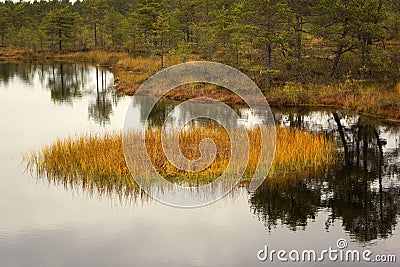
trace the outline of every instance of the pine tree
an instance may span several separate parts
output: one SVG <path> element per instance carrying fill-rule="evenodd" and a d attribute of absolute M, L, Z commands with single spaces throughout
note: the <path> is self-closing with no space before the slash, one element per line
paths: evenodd
<path fill-rule="evenodd" d="M 43 26 L 46 31 L 50 36 L 53 46 L 56 42 L 58 45 L 58 50 L 61 51 L 64 47 L 63 45 L 73 39 L 73 31 L 76 25 L 75 24 L 78 18 L 77 14 L 72 12 L 68 6 L 63 8 L 53 10 L 46 14 L 43 22 Z"/>

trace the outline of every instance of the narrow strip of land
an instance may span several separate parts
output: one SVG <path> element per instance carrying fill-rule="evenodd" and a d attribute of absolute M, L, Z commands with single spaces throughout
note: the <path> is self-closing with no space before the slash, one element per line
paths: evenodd
<path fill-rule="evenodd" d="M 295 82 L 290 82 L 272 87 L 260 87 L 271 106 L 299 106 L 330 107 L 350 109 L 361 114 L 396 120 L 400 120 L 400 84 L 389 89 L 383 85 L 361 82 L 353 79 L 349 79 L 342 82 L 331 84 L 303 84 Z M 0 53 L 0 59 L 4 61 L 29 61 L 33 62 L 60 61 L 86 63 L 110 68 L 115 76 L 116 90 L 122 94 L 133 95 L 141 84 L 148 78 L 160 70 L 158 59 L 150 57 L 139 57 L 133 58 L 129 54 L 120 52 L 106 52 L 102 51 L 80 52 L 60 54 L 47 53 L 43 54 L 16 50 L 8 50 L 2 49 Z M 175 100 L 184 100 L 202 96 L 211 97 L 231 104 L 241 104 L 242 100 L 225 89 L 207 85 L 195 85 L 177 88 L 169 93 L 166 97 Z M 167 67 L 181 62 L 176 58 L 170 58 L 164 62 Z M 251 73 L 246 73 L 256 80 L 260 78 Z"/>

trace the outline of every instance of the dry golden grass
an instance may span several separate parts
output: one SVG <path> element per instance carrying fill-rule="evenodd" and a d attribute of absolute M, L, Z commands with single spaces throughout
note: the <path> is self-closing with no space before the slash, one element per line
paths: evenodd
<path fill-rule="evenodd" d="M 87 135 L 74 138 L 60 139 L 36 152 L 26 154 L 24 158 L 27 168 L 32 171 L 36 171 L 39 177 L 47 177 L 50 181 L 73 187 L 79 186 L 83 188 L 103 192 L 110 192 L 115 191 L 128 193 L 137 189 L 125 161 L 122 146 L 122 135 L 118 133 L 100 135 Z M 269 177 L 271 181 L 279 182 L 290 176 L 291 173 L 308 175 L 309 173 L 320 174 L 325 171 L 329 165 L 335 163 L 336 153 L 336 146 L 334 142 L 323 135 L 297 130 L 277 128 L 277 134 L 276 151 Z M 205 137 L 211 138 L 216 144 L 218 151 L 214 162 L 204 171 L 197 173 L 183 172 L 172 165 L 160 151 L 160 128 L 154 128 L 146 132 L 147 152 L 158 172 L 170 181 L 192 185 L 200 185 L 208 183 L 220 176 L 225 170 L 230 158 L 230 150 L 224 149 L 230 145 L 227 134 L 223 128 L 217 127 L 208 128 L 204 127 L 196 127 L 181 134 L 180 139 L 181 151 L 189 159 L 199 158 L 198 143 Z M 250 177 L 254 171 L 259 158 L 259 148 L 256 144 L 260 137 L 260 130 L 248 130 L 251 145 L 248 163 L 245 176 Z M 242 158 L 247 161 L 247 155 L 238 155 Z M 307 178 L 301 175 L 296 175 L 301 178 Z M 134 166 L 142 169 L 144 166 Z"/>
<path fill-rule="evenodd" d="M 51 181 L 73 187 L 78 185 L 90 189 L 96 189 L 101 192 L 110 191 L 129 191 L 134 189 L 135 185 L 129 174 L 129 170 L 126 166 L 122 150 L 122 136 L 119 134 L 106 134 L 100 137 L 96 135 L 89 135 L 81 136 L 76 138 L 58 139 L 52 144 L 43 148 L 38 152 L 32 152 L 24 155 L 24 160 L 30 170 L 36 169 L 38 176 L 46 176 Z"/>
<path fill-rule="evenodd" d="M 336 143 L 322 134 L 311 133 L 307 131 L 277 128 L 276 150 L 271 170 L 269 175 L 272 177 L 278 177 L 282 174 L 294 173 L 295 172 L 299 173 L 305 171 L 314 171 L 316 172 L 325 171 L 328 166 L 336 162 Z"/>
<path fill-rule="evenodd" d="M 399 82 L 396 87 L 398 93 L 400 96 L 400 82 Z"/>
<path fill-rule="evenodd" d="M 64 54 L 59 54 L 54 57 L 69 60 L 73 60 L 79 62 L 89 62 L 101 65 L 107 66 L 111 66 L 117 63 L 119 59 L 124 58 L 130 56 L 126 53 L 122 52 L 107 52 L 99 50 L 91 50 L 93 51 L 81 52 L 76 52 Z"/>
<path fill-rule="evenodd" d="M 385 89 L 378 86 L 365 84 L 351 80 L 347 80 L 344 84 L 334 85 L 323 85 L 309 86 L 305 87 L 301 85 L 291 83 L 281 88 L 276 88 L 266 93 L 266 97 L 270 105 L 281 106 L 299 106 L 303 105 L 320 106 L 331 106 L 342 107 L 350 109 L 366 115 L 373 115 L 385 118 L 400 119 L 400 97 L 399 93 L 400 87 L 398 84 L 397 88 Z"/>

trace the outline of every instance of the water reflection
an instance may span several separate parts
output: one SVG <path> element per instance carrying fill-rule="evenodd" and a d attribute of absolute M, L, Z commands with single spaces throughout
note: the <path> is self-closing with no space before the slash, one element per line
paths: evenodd
<path fill-rule="evenodd" d="M 163 99 L 157 103 L 151 111 L 148 118 L 145 117 L 144 107 L 148 107 L 150 102 L 152 102 L 151 97 L 137 96 L 133 98 L 132 104 L 140 113 L 139 119 L 142 125 L 153 126 L 159 126 L 163 125 L 166 118 L 176 108 L 175 113 L 179 115 L 174 117 L 174 125 L 167 125 L 172 128 L 176 125 L 180 125 L 184 122 L 193 117 L 193 114 L 205 114 L 204 117 L 214 118 L 222 123 L 226 127 L 231 128 L 235 128 L 243 126 L 249 128 L 254 127 L 258 121 L 268 121 L 267 113 L 263 110 L 251 109 L 240 106 L 230 106 L 239 116 L 239 121 L 233 113 L 226 112 L 222 112 L 210 103 L 205 102 L 200 105 L 189 105 L 184 109 L 177 106 L 182 102 Z M 208 120 L 197 119 L 197 121 L 205 122 Z"/>
<path fill-rule="evenodd" d="M 45 75 L 43 65 L 41 73 L 42 81 L 46 83 L 46 87 L 50 90 L 51 94 L 51 98 L 53 102 L 58 103 L 62 103 L 71 104 L 74 98 L 78 98 L 82 97 L 82 87 L 84 89 L 85 79 L 78 79 L 77 77 L 78 73 L 76 65 L 67 65 L 59 64 L 55 65 L 53 64 L 49 69 L 47 75 Z"/>
<path fill-rule="evenodd" d="M 400 163 L 399 126 L 388 123 L 375 122 L 359 116 L 349 116 L 335 112 L 322 114 L 309 113 L 306 115 L 278 113 L 279 123 L 292 127 L 307 127 L 322 130 L 340 141 L 343 154 L 343 162 L 333 169 L 329 170 L 324 177 L 311 177 L 295 182 L 288 182 L 279 186 L 273 185 L 267 181 L 249 200 L 252 211 L 265 223 L 266 227 L 270 230 L 279 223 L 286 225 L 294 231 L 307 226 L 307 222 L 315 217 L 320 209 L 327 209 L 330 218 L 326 221 L 326 229 L 329 230 L 335 222 L 341 222 L 344 229 L 350 233 L 357 241 L 364 242 L 374 240 L 378 238 L 387 238 L 393 231 L 397 224 L 400 213 L 400 190 L 399 169 Z M 324 122 L 318 126 L 311 122 L 313 116 L 324 117 Z"/>
<path fill-rule="evenodd" d="M 107 87 L 107 73 L 103 70 L 99 70 L 99 68 L 96 68 L 96 100 L 90 102 L 88 109 L 89 117 L 90 118 L 102 125 L 104 125 L 110 121 L 110 116 L 113 110 L 113 104 L 115 107 L 118 103 L 118 96 L 115 94 L 113 94 L 113 90 Z M 101 75 L 101 78 L 98 76 Z"/>
<path fill-rule="evenodd" d="M 118 104 L 120 98 L 113 89 L 113 74 L 105 69 L 86 65 L 63 63 L 39 64 L 9 63 L 2 63 L 0 70 L 0 82 L 7 86 L 15 76 L 26 84 L 31 84 L 38 82 L 42 88 L 47 88 L 50 92 L 50 100 L 57 105 L 72 106 L 75 101 L 85 101 L 87 98 L 88 106 L 88 115 L 91 120 L 103 126 L 110 123 L 110 116 L 113 112 L 113 110 Z"/>
<path fill-rule="evenodd" d="M 39 66 L 35 65 L 20 63 L 19 64 L 7 62 L 0 62 L 1 65 L 0 70 L 0 84 L 3 84 L 5 88 L 10 82 L 11 82 L 13 78 L 17 77 L 26 83 L 30 83 L 31 82 L 33 78 L 35 73 L 39 70 Z"/>
<path fill-rule="evenodd" d="M 294 231 L 307 228 L 309 221 L 316 217 L 321 209 L 329 213 L 329 218 L 326 222 L 326 229 L 330 230 L 333 224 L 341 223 L 344 229 L 360 242 L 365 242 L 390 236 L 397 225 L 400 214 L 400 124 L 329 110 L 307 110 L 285 109 L 283 110 L 274 110 L 276 123 L 282 127 L 299 128 L 317 132 L 322 132 L 338 141 L 344 159 L 335 167 L 329 170 L 323 175 L 316 177 L 307 173 L 296 173 L 297 179 L 284 179 L 285 182 L 278 185 L 266 182 L 255 194 L 249 196 L 249 204 L 253 213 L 272 231 L 275 226 L 282 224 Z M 1 63 L 0 72 L 0 86 L 5 88 L 16 78 L 27 84 L 37 83 L 50 92 L 49 102 L 64 106 L 73 106 L 76 101 L 87 102 L 88 118 L 100 125 L 110 124 L 110 117 L 121 98 L 116 96 L 112 88 L 113 78 L 111 73 L 103 69 L 77 64 L 32 64 Z M 78 181 L 71 183 L 54 179 L 50 182 L 62 185 L 70 189 L 87 192 L 90 194 L 115 196 L 124 198 L 128 197 L 134 201 L 144 200 L 143 193 L 138 187 L 133 187 L 128 195 L 111 193 L 104 184 L 96 187 Z M 179 103 L 168 101 L 161 101 L 153 110 L 148 121 L 149 126 L 162 124 L 166 117 Z M 257 111 L 239 107 L 233 108 L 243 116 L 257 118 Z M 221 120 L 234 127 L 240 126 L 241 122 L 221 114 Z M 146 104 L 146 98 L 135 98 L 133 105 L 140 111 Z M 193 110 L 181 110 L 179 119 L 184 120 Z M 99 179 L 100 184 L 105 180 Z"/>
<path fill-rule="evenodd" d="M 254 214 L 258 215 L 259 219 L 265 222 L 265 225 L 269 231 L 280 223 L 287 225 L 291 230 L 297 230 L 300 226 L 304 229 L 307 224 L 308 219 L 314 218 L 321 204 L 322 193 L 320 189 L 321 184 L 315 181 L 300 180 L 296 182 L 288 182 L 279 186 L 275 185 L 270 185 L 267 180 L 250 198 L 249 203 Z"/>
<path fill-rule="evenodd" d="M 332 111 L 320 112 L 310 112 L 303 114 L 275 111 L 277 123 L 286 127 L 302 128 L 317 132 L 322 132 L 338 141 L 342 158 L 335 167 L 327 170 L 323 173 L 317 173 L 311 170 L 289 174 L 288 177 L 274 177 L 273 181 L 267 181 L 253 194 L 249 195 L 249 204 L 252 211 L 265 225 L 268 230 L 272 231 L 278 225 L 282 224 L 294 231 L 307 229 L 308 223 L 316 218 L 321 210 L 329 215 L 325 223 L 327 232 L 336 224 L 341 223 L 344 230 L 348 232 L 354 239 L 360 242 L 366 242 L 390 236 L 397 225 L 400 212 L 400 181 L 399 177 L 400 157 L 400 128 L 398 124 L 372 120 L 361 116 Z M 127 191 L 127 186 L 115 191 L 109 189 L 110 184 L 104 182 L 106 178 L 100 179 L 95 187 L 77 180 L 66 182 L 63 177 L 52 177 L 51 181 L 57 184 L 62 184 L 68 188 L 81 188 L 85 191 L 110 197 L 134 201 L 140 201 L 147 200 L 143 193 L 136 185 L 132 185 L 131 189 Z M 167 114 L 174 109 L 176 103 L 166 101 L 161 103 L 153 113 L 150 120 L 152 125 L 161 125 Z M 140 105 L 146 105 L 146 98 L 141 102 L 138 97 L 134 103 L 140 109 Z M 208 194 L 219 194 L 220 188 L 213 188 Z M 181 111 L 181 116 L 185 116 L 194 110 Z M 170 188 L 156 188 L 160 191 L 167 192 Z M 232 127 L 239 123 L 231 121 Z M 246 187 L 246 182 L 240 185 Z"/>

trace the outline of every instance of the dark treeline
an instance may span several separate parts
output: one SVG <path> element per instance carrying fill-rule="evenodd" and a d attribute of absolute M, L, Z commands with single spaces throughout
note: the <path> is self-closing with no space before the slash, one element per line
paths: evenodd
<path fill-rule="evenodd" d="M 285 81 L 288 75 L 303 79 L 309 77 L 325 80 L 329 77 L 344 78 L 347 74 L 362 80 L 369 78 L 391 80 L 398 77 L 400 56 L 398 51 L 400 27 L 400 0 L 394 0 L 291 0 L 111 0 L 86 0 L 73 2 L 52 0 L 52 1 L 17 2 L 7 1 L 0 3 L 0 30 L 1 46 L 37 51 L 77 51 L 88 50 L 127 51 L 133 56 L 156 56 L 161 57 L 174 55 L 180 57 L 184 60 L 194 55 L 203 59 L 219 61 L 261 74 L 266 85 L 271 85 L 278 76 Z"/>

